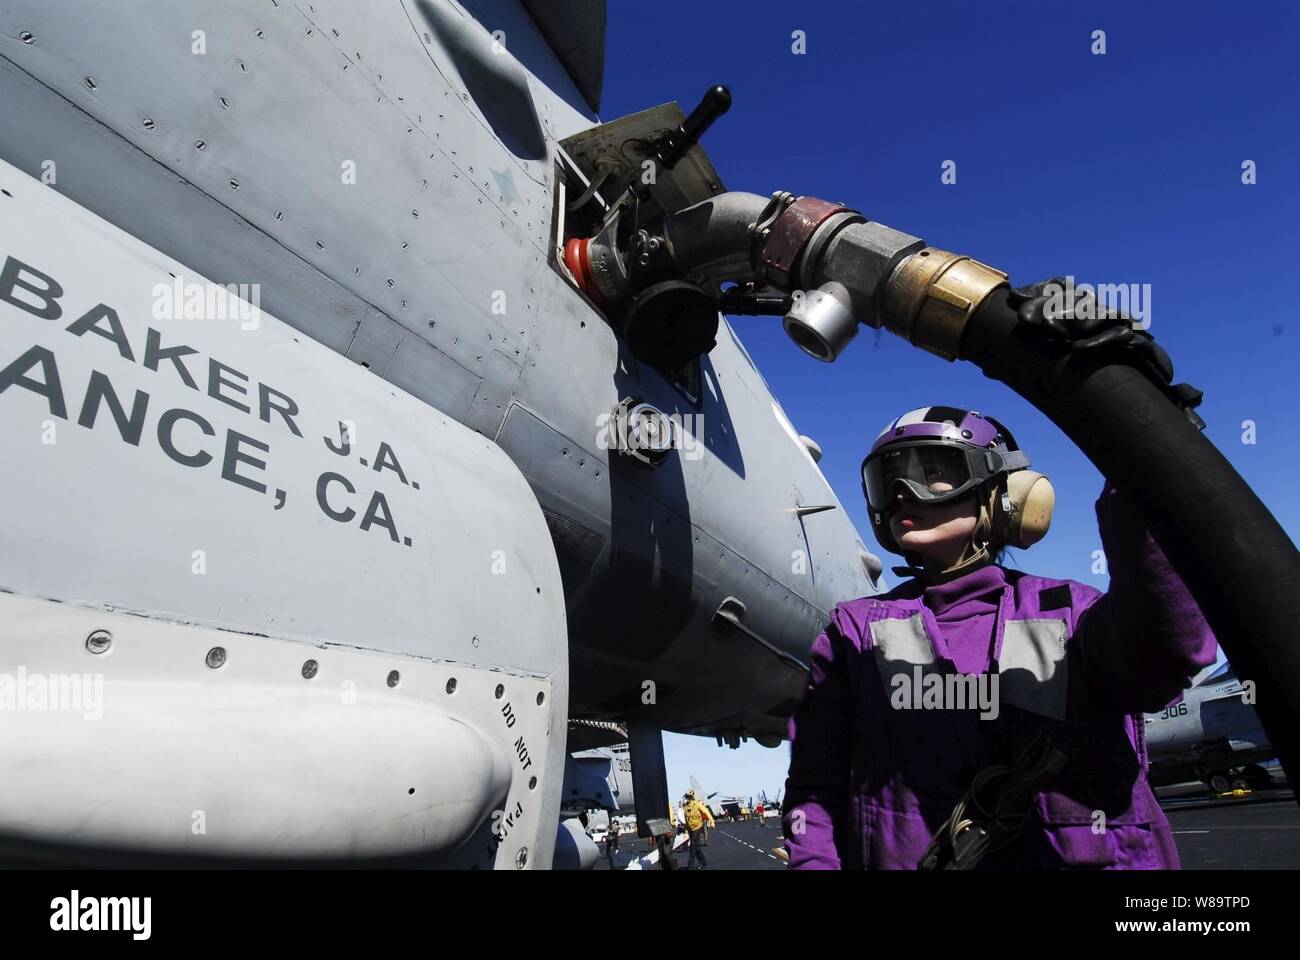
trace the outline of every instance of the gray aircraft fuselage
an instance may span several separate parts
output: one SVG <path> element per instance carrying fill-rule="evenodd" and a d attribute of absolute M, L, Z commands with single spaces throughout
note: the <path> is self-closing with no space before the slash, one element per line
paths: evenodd
<path fill-rule="evenodd" d="M 860 536 L 727 322 L 689 390 L 637 361 L 557 262 L 556 201 L 560 141 L 599 122 L 522 5 L 505 0 L 465 5 L 421 0 L 243 0 L 197 9 L 187 4 L 108 4 L 91 0 L 11 0 L 0 13 L 0 157 L 163 253 L 220 283 L 257 284 L 262 307 L 286 323 L 498 443 L 523 471 L 548 519 L 564 579 L 570 646 L 570 717 L 635 719 L 682 732 L 781 736 L 807 678 L 743 633 L 720 631 L 710 622 L 724 598 L 741 600 L 747 628 L 802 661 L 833 603 L 873 592 Z M 605 446 L 600 418 L 629 396 L 682 419 L 696 439 L 650 470 Z M 808 505 L 837 508 L 802 515 Z"/>

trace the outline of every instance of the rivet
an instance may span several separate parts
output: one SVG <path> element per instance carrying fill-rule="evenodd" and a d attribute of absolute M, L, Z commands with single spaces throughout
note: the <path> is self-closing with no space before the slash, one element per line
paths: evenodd
<path fill-rule="evenodd" d="M 534 777 L 530 778 L 529 785 L 529 790 L 535 790 L 537 783 L 537 779 L 534 775 Z"/>
<path fill-rule="evenodd" d="M 112 636 L 109 631 L 100 629 L 92 632 L 86 639 L 86 649 L 93 654 L 103 654 L 108 652 L 112 644 Z"/>
<path fill-rule="evenodd" d="M 517 852 L 515 859 L 515 864 L 517 869 L 522 869 L 526 866 L 528 859 L 528 847 L 523 847 Z"/>
<path fill-rule="evenodd" d="M 210 649 L 207 654 L 205 661 L 208 667 L 214 669 L 218 669 L 224 665 L 227 658 L 227 651 L 222 647 L 218 646 Z"/>
<path fill-rule="evenodd" d="M 400 672 L 393 670 L 387 674 L 387 685 L 391 688 L 398 686 L 400 679 Z"/>
<path fill-rule="evenodd" d="M 199 139 L 194 142 L 195 148 L 200 151 L 205 150 L 207 145 L 205 140 Z"/>
<path fill-rule="evenodd" d="M 495 698 L 500 699 L 504 696 L 505 689 L 504 685 L 498 684 L 495 689 Z"/>
<path fill-rule="evenodd" d="M 155 121 L 151 118 L 147 117 L 143 119 L 142 124 L 146 129 L 151 130 L 155 129 Z"/>
<path fill-rule="evenodd" d="M 237 178 L 231 178 L 229 182 L 231 187 L 234 189 L 239 189 L 240 184 Z"/>
<path fill-rule="evenodd" d="M 97 89 L 97 83 L 93 77 L 88 76 L 84 78 L 83 82 L 88 89 L 93 90 Z"/>
<path fill-rule="evenodd" d="M 536 703 L 540 706 L 544 703 L 545 697 L 545 692 L 538 692 L 536 699 Z"/>
<path fill-rule="evenodd" d="M 447 681 L 446 688 L 446 692 L 450 695 L 455 693 L 457 686 L 457 682 L 456 678 L 451 678 Z"/>
<path fill-rule="evenodd" d="M 304 679 L 311 679 L 315 677 L 318 671 L 318 662 L 313 659 L 309 659 L 303 664 L 301 672 Z"/>
<path fill-rule="evenodd" d="M 34 35 L 29 31 L 23 31 L 19 34 L 19 38 L 23 43 L 30 44 L 34 42 Z"/>

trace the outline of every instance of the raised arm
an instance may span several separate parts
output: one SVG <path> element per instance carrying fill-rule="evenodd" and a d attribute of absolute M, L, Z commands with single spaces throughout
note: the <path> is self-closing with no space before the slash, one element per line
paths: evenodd
<path fill-rule="evenodd" d="M 1110 589 L 1089 605 L 1078 618 L 1073 643 L 1091 695 L 1126 713 L 1150 712 L 1160 709 L 1179 696 L 1192 676 L 1216 660 L 1216 640 L 1195 601 L 1151 535 L 1130 497 L 1108 484 L 1096 504 L 1100 532 L 1109 567 Z"/>

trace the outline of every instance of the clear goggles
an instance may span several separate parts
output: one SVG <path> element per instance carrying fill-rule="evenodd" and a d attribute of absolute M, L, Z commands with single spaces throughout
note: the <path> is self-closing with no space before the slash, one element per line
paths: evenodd
<path fill-rule="evenodd" d="M 1007 465 L 1001 453 L 995 450 L 983 450 L 967 445 L 934 440 L 885 447 L 867 458 L 862 467 L 863 486 L 870 508 L 879 511 L 888 510 L 900 493 L 920 502 L 940 504 L 962 498 L 989 479 L 1004 471 Z"/>

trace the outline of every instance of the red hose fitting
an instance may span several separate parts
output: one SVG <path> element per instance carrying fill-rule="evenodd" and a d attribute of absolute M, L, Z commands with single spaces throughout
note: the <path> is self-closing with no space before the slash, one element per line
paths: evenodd
<path fill-rule="evenodd" d="M 606 301 L 595 282 L 591 272 L 589 254 L 590 238 L 580 238 L 574 237 L 566 242 L 563 253 L 564 262 L 584 294 L 596 304 L 602 308 L 606 306 Z"/>

